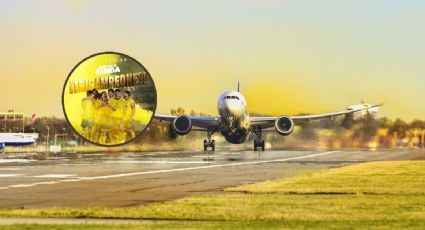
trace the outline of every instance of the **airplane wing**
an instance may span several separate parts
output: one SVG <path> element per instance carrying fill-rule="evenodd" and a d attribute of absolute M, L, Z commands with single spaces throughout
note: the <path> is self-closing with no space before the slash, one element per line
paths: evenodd
<path fill-rule="evenodd" d="M 205 116 L 188 116 L 191 120 L 193 126 L 205 129 L 210 128 L 214 128 L 218 127 L 219 119 L 219 117 Z M 170 115 L 163 115 L 155 114 L 153 118 L 161 122 L 162 121 L 164 121 L 173 122 L 175 118 L 179 117 L 178 116 Z"/>
<path fill-rule="evenodd" d="M 330 118 L 332 119 L 337 116 L 351 114 L 357 112 L 371 109 L 372 108 L 379 107 L 383 104 L 380 104 L 376 105 L 372 105 L 364 108 L 356 109 L 350 109 L 342 111 L 330 113 L 321 114 L 313 115 L 290 116 L 289 116 L 293 121 L 296 125 L 297 124 L 304 122 L 308 122 L 314 120 L 326 118 Z M 268 128 L 274 127 L 276 119 L 280 117 L 251 117 L 251 125 L 259 127 L 263 129 Z"/>

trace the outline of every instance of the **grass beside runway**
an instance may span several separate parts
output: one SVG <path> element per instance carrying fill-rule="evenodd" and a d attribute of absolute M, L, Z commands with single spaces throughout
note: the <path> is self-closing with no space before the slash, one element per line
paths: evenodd
<path fill-rule="evenodd" d="M 425 228 L 425 161 L 388 161 L 386 162 L 373 162 L 320 171 L 286 179 L 282 179 L 225 189 L 229 194 L 190 197 L 170 202 L 164 202 L 146 206 L 123 208 L 58 208 L 36 209 L 16 209 L 0 210 L 0 216 L 7 217 L 59 217 L 132 218 L 166 219 L 185 220 L 216 220 L 209 222 L 150 223 L 139 225 L 129 225 L 133 228 L 145 227 L 154 229 L 161 228 L 215 228 L 219 227 L 228 228 L 306 228 L 326 229 L 357 228 L 412 228 L 421 229 Z M 60 229 L 70 227 L 70 225 L 54 225 Z M 104 225 L 111 229 L 120 225 Z M 25 228 L 25 225 L 13 225 L 12 226 Z M 44 225 L 37 226 L 48 227 Z M 84 227 L 79 225 L 75 227 Z"/>
<path fill-rule="evenodd" d="M 415 195 L 425 195 L 425 161 L 382 161 L 380 162 L 372 162 L 354 165 L 311 173 L 291 178 L 269 181 L 255 184 L 239 186 L 240 187 L 226 189 L 226 191 L 241 192 L 257 194 L 262 193 L 302 194 L 372 194 Z"/>
<path fill-rule="evenodd" d="M 424 221 L 417 222 L 417 221 L 406 220 L 404 221 L 234 221 L 198 223 L 169 223 L 125 224 L 53 224 L 33 225 L 23 224 L 0 226 L 0 229 L 5 230 L 9 230 L 29 229 L 36 230 L 53 229 L 60 230 L 71 229 L 75 230 L 82 229 L 100 230 L 107 229 L 105 230 L 138 229 L 192 229 L 194 230 L 205 229 L 282 229 L 304 230 L 305 229 L 321 229 L 325 230 L 332 229 L 338 230 L 343 229 L 412 229 L 422 230 L 425 223 Z"/>

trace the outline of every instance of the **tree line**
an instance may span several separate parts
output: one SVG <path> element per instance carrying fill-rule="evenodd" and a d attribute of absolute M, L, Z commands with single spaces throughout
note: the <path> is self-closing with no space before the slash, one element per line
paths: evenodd
<path fill-rule="evenodd" d="M 343 147 L 366 147 L 371 144 L 375 144 L 380 147 L 420 146 L 424 146 L 425 120 L 416 119 L 410 122 L 405 121 L 399 118 L 393 120 L 386 117 L 381 117 L 375 120 L 372 116 L 368 115 L 360 119 L 354 121 L 351 116 L 341 117 L 333 120 L 327 119 L 303 123 L 299 124 L 291 138 L 296 143 L 304 145 L 307 142 L 313 145 L 320 141 L 324 141 L 330 145 L 336 142 L 341 142 Z M 55 134 L 66 134 L 66 138 L 59 140 L 68 141 L 73 141 L 79 144 L 88 144 L 75 133 L 64 118 L 53 117 L 40 117 L 31 122 L 25 121 L 24 128 L 24 132 L 34 132 L 39 133 L 39 137 L 38 142 L 46 142 L 49 135 L 49 143 L 53 142 Z M 135 144 L 166 142 L 174 142 L 183 139 L 175 135 L 171 127 L 170 123 L 153 120 L 139 139 L 135 140 Z M 0 121 L 0 128 L 5 126 L 9 127 L 7 131 L 18 132 L 22 132 L 22 122 Z M 169 111 L 173 115 L 180 115 L 185 114 L 193 116 L 208 116 L 208 114 L 196 112 L 192 110 L 188 112 L 184 109 L 179 107 Z M 277 133 L 267 133 L 268 140 L 273 143 L 277 143 L 286 142 L 285 138 L 280 137 Z M 192 137 L 201 139 L 206 137 L 203 133 L 192 134 Z"/>

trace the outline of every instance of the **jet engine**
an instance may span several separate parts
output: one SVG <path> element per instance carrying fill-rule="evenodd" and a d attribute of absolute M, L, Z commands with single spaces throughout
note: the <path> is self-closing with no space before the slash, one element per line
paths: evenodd
<path fill-rule="evenodd" d="M 182 115 L 175 118 L 172 123 L 172 127 L 174 132 L 179 135 L 185 135 L 189 133 L 191 131 L 192 127 L 192 123 L 190 117 L 189 117 L 185 115 Z"/>
<path fill-rule="evenodd" d="M 294 123 L 292 119 L 290 117 L 286 116 L 279 116 L 275 121 L 275 128 L 277 132 L 281 135 L 287 136 L 287 135 L 291 134 L 294 128 Z"/>

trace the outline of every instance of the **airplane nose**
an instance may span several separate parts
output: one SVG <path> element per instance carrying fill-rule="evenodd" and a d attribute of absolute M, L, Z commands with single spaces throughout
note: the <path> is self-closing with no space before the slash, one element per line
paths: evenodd
<path fill-rule="evenodd" d="M 225 102 L 225 105 L 228 111 L 228 113 L 234 117 L 242 117 L 244 113 L 244 108 L 241 102 L 237 100 L 229 100 Z"/>

